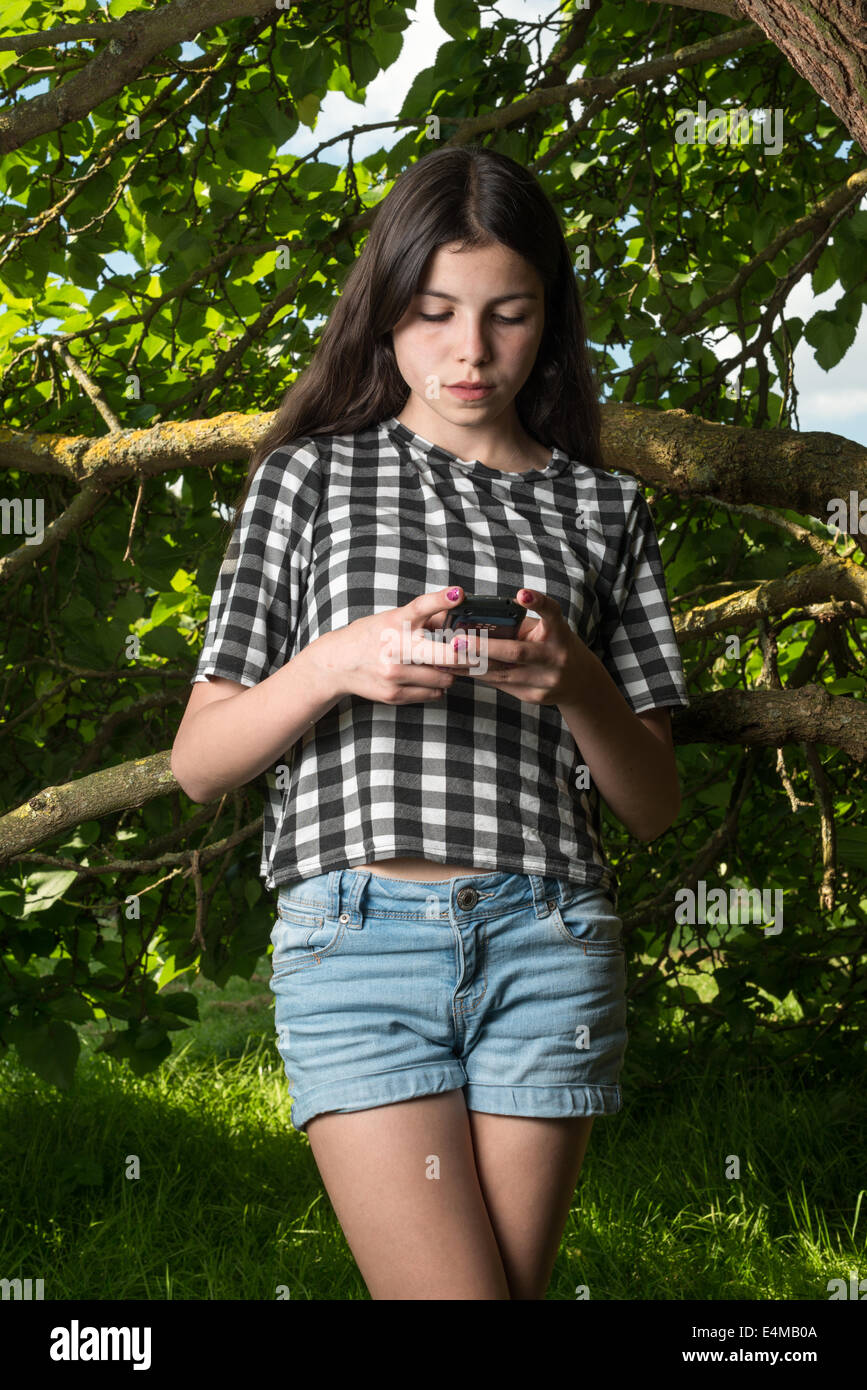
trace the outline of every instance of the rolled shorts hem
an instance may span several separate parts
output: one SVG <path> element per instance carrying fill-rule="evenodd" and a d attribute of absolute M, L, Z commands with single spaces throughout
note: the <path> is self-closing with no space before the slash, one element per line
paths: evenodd
<path fill-rule="evenodd" d="M 302 1132 L 309 1120 L 326 1111 L 355 1112 L 428 1095 L 444 1093 L 467 1085 L 466 1075 L 460 1063 L 456 1061 L 454 1067 L 445 1066 L 409 1067 L 323 1083 L 293 1097 L 290 1115 L 292 1126 Z"/>
<path fill-rule="evenodd" d="M 349 1113 L 464 1088 L 467 1109 L 484 1113 L 531 1118 L 564 1118 L 578 1116 L 615 1114 L 622 1108 L 621 1086 L 516 1086 L 468 1082 L 459 1063 L 457 1068 L 408 1068 L 322 1084 L 298 1097 L 293 1097 L 290 1116 L 293 1127 L 302 1132 L 311 1119 L 325 1112 Z"/>
<path fill-rule="evenodd" d="M 466 1097 L 467 1108 L 478 1112 L 538 1118 L 560 1118 L 579 1116 L 613 1114 L 620 1111 L 622 1104 L 622 1093 L 619 1085 L 547 1086 L 468 1083 Z"/>

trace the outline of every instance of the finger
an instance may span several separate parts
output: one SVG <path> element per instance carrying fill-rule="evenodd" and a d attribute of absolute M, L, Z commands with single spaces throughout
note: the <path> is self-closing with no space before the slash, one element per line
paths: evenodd
<path fill-rule="evenodd" d="M 429 701 L 440 699 L 448 692 L 442 687 L 418 686 L 401 686 L 399 703 L 406 703 L 424 700 Z"/>
<path fill-rule="evenodd" d="M 452 649 L 462 653 L 463 659 L 477 665 L 486 654 L 490 666 L 507 665 L 511 666 L 530 659 L 524 643 L 515 639 L 494 638 L 486 637 L 482 646 L 482 637 L 475 638 L 466 634 L 468 640 L 465 648 L 457 647 Z M 532 654 L 532 660 L 538 660 L 538 650 Z"/>
<path fill-rule="evenodd" d="M 538 591 L 524 588 L 519 590 L 516 596 L 519 604 L 538 613 L 540 618 L 550 624 L 559 620 L 565 621 L 562 608 L 555 598 Z"/>
<path fill-rule="evenodd" d="M 447 610 L 443 609 L 439 609 L 436 613 L 426 619 L 421 625 L 423 629 L 434 631 L 440 630 L 446 617 Z"/>
<path fill-rule="evenodd" d="M 417 634 L 412 644 L 413 661 L 428 666 L 454 667 L 466 664 L 466 654 L 464 650 L 453 647 L 447 637 L 444 639 L 437 636 L 435 631 L 430 634 L 423 628 L 421 634 Z"/>
<path fill-rule="evenodd" d="M 402 612 L 414 627 L 420 627 L 427 620 L 441 610 L 448 612 L 464 599 L 464 591 L 460 586 L 450 585 L 446 588 L 419 595 L 401 608 Z"/>
<path fill-rule="evenodd" d="M 432 661 L 419 660 L 416 652 L 412 661 L 407 661 L 402 664 L 399 679 L 420 684 L 448 684 L 453 677 L 453 668 L 443 666 Z"/>

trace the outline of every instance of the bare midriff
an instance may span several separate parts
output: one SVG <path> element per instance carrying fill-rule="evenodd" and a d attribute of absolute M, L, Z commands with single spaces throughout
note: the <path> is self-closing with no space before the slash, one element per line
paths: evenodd
<path fill-rule="evenodd" d="M 491 870 L 469 866 L 446 865 L 423 858 L 403 857 L 396 857 L 379 860 L 372 864 L 352 865 L 353 871 L 366 870 L 374 874 L 390 878 L 427 882 L 439 881 L 451 877 L 473 874 L 489 873 Z"/>

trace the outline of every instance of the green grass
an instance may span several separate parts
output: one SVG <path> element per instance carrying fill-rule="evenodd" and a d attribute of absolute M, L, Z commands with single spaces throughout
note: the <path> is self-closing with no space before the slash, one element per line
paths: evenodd
<path fill-rule="evenodd" d="M 197 980 L 201 1019 L 159 1071 L 141 1078 L 93 1049 L 98 1029 L 82 1029 L 82 1056 L 73 1089 L 63 1094 L 42 1083 L 10 1056 L 0 1068 L 0 1194 L 0 1277 L 45 1278 L 45 1299 L 275 1299 L 277 1286 L 288 1285 L 292 1299 L 363 1300 L 369 1297 L 320 1181 L 307 1139 L 291 1128 L 284 1071 L 275 1047 L 267 955 L 250 982 L 235 980 L 223 991 Z M 547 1298 L 572 1300 L 585 1284 L 593 1300 L 827 1299 L 827 1279 L 867 1273 L 861 1151 L 867 1102 L 852 1083 L 814 1086 L 772 1069 L 751 1075 L 742 1049 L 707 1073 L 682 1070 L 673 1086 L 649 1089 L 631 1078 L 630 1050 L 623 1073 L 624 1110 L 596 1121 Z M 141 1178 L 126 1179 L 127 1155 L 140 1159 Z M 740 1179 L 725 1178 L 728 1155 L 740 1158 Z M 636 1069 L 646 1076 L 653 1061 L 645 1055 Z"/>

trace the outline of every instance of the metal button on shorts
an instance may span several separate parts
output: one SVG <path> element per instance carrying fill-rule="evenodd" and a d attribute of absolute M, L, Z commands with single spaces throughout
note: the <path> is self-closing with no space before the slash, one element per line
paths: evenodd
<path fill-rule="evenodd" d="M 478 901 L 479 895 L 475 889 L 471 887 L 466 887 L 459 890 L 456 899 L 459 907 L 463 909 L 470 909 L 475 906 Z"/>

